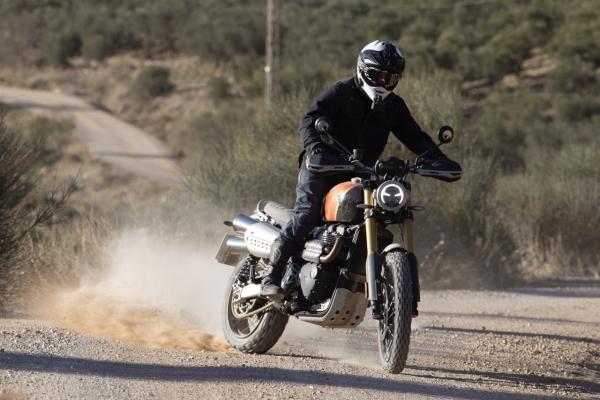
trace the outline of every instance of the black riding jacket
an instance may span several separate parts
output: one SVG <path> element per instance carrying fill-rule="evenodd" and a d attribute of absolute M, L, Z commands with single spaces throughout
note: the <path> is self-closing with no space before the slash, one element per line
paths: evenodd
<path fill-rule="evenodd" d="M 393 93 L 389 94 L 383 102 L 372 109 L 372 102 L 359 87 L 356 77 L 339 81 L 323 92 L 309 108 L 300 125 L 299 130 L 305 149 L 301 156 L 307 151 L 311 151 L 318 146 L 325 145 L 315 127 L 315 120 L 320 117 L 325 117 L 331 121 L 332 129 L 330 134 L 348 149 L 361 149 L 363 153 L 363 162 L 372 166 L 381 155 L 388 140 L 390 131 L 409 149 L 416 154 L 420 154 L 436 146 L 430 136 L 424 132 L 413 118 L 406 104 L 402 98 Z M 436 157 L 443 154 L 438 148 L 429 153 L 429 157 Z"/>

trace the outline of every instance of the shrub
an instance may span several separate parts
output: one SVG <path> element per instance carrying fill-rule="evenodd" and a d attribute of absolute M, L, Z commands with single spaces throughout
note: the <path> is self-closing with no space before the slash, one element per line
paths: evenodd
<path fill-rule="evenodd" d="M 600 168 L 597 161 L 600 156 L 597 143 L 591 146 L 569 143 L 549 157 L 541 151 L 533 152 L 528 157 L 527 168 L 523 173 L 504 177 L 499 181 L 496 191 L 496 200 L 499 213 L 498 223 L 508 231 L 513 242 L 517 244 L 518 264 L 520 275 L 527 277 L 552 277 L 570 275 L 600 275 L 600 251 L 597 244 L 600 240 L 600 234 L 597 228 L 600 218 L 596 208 L 600 201 Z"/>
<path fill-rule="evenodd" d="M 46 36 L 42 45 L 42 51 L 44 56 L 44 60 L 50 65 L 60 67 L 69 67 L 69 58 L 79 55 L 81 51 L 81 40 L 78 34 L 74 33 L 63 33 L 65 34 L 60 34 L 58 38 L 53 35 Z"/>
<path fill-rule="evenodd" d="M 48 165 L 52 165 L 62 157 L 65 146 L 70 142 L 74 126 L 71 120 L 58 120 L 42 116 L 33 118 L 22 132 L 27 134 L 27 140 L 34 146 L 38 156 L 38 162 Z"/>
<path fill-rule="evenodd" d="M 151 66 L 143 69 L 133 83 L 131 89 L 132 94 L 137 98 L 143 100 L 151 99 L 158 96 L 163 96 L 172 92 L 175 86 L 170 80 L 170 72 L 167 68 L 156 66 Z"/>
<path fill-rule="evenodd" d="M 600 96 L 574 94 L 572 95 L 564 95 L 556 99 L 557 109 L 559 116 L 569 121 L 577 121 L 590 119 L 596 116 L 600 115 Z"/>
<path fill-rule="evenodd" d="M 38 154 L 34 147 L 23 140 L 18 133 L 11 131 L 4 125 L 3 117 L 0 117 L 0 303 L 12 294 L 14 278 L 19 275 L 19 262 L 23 261 L 24 251 L 24 245 L 33 231 L 39 226 L 51 223 L 56 214 L 63 208 L 74 188 L 73 184 L 61 188 L 57 187 L 52 187 L 42 200 L 37 197 L 38 191 Z"/>
<path fill-rule="evenodd" d="M 570 57 L 562 60 L 558 66 L 548 77 L 548 86 L 551 91 L 558 94 L 569 93 L 577 93 L 597 91 L 598 83 L 598 79 L 595 73 L 593 64 L 585 61 L 578 57 Z"/>
<path fill-rule="evenodd" d="M 216 118 L 205 117 L 194 124 L 195 128 L 201 136 L 196 159 L 187 179 L 190 187 L 200 196 L 230 209 L 240 208 L 249 209 L 260 199 L 266 197 L 273 197 L 289 204 L 293 204 L 297 170 L 297 157 L 301 149 L 297 126 L 309 98 L 308 93 L 304 92 L 294 95 L 286 96 L 276 103 L 271 113 L 257 112 L 253 110 L 245 110 L 230 106 Z"/>
<path fill-rule="evenodd" d="M 264 14 L 264 4 L 246 0 L 242 1 L 226 0 L 207 0 L 188 11 L 187 17 L 176 27 L 176 35 L 178 48 L 188 53 L 197 55 L 220 62 L 235 59 L 240 56 L 264 54 L 264 37 L 265 33 Z"/>
<path fill-rule="evenodd" d="M 111 40 L 107 38 L 100 34 L 95 33 L 91 34 L 86 34 L 83 36 L 83 40 L 81 52 L 83 56 L 88 59 L 98 61 L 102 60 L 106 57 L 113 53 L 113 49 L 111 45 Z"/>
<path fill-rule="evenodd" d="M 598 11 L 597 4 L 593 1 L 583 2 L 566 13 L 565 23 L 559 28 L 549 46 L 562 58 L 580 57 L 584 61 L 590 62 L 597 66 L 600 65 L 600 43 L 596 37 L 597 33 L 600 29 L 600 14 Z"/>
<path fill-rule="evenodd" d="M 210 98 L 214 101 L 220 101 L 226 99 L 230 96 L 230 85 L 228 80 L 223 77 L 218 76 L 214 76 L 209 79 L 208 84 L 209 94 Z"/>

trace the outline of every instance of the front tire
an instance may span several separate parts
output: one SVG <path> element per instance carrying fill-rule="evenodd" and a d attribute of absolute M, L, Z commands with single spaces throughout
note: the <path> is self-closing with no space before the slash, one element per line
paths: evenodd
<path fill-rule="evenodd" d="M 409 264 L 406 254 L 398 250 L 386 253 L 381 275 L 381 296 L 383 312 L 383 317 L 378 324 L 378 338 L 380 359 L 383 369 L 389 373 L 398 374 L 404 369 L 408 355 L 410 340 L 412 316 L 413 288 Z"/>
<path fill-rule="evenodd" d="M 253 264 L 258 264 L 259 260 L 249 256 L 242 260 L 233 272 L 229 280 L 222 310 L 222 319 L 224 336 L 228 343 L 234 348 L 242 352 L 261 354 L 266 352 L 274 346 L 282 334 L 288 321 L 288 315 L 284 314 L 278 310 L 273 308 L 255 315 L 245 318 L 237 318 L 234 314 L 232 307 L 244 307 L 246 312 L 259 308 L 265 305 L 267 301 L 263 299 L 252 299 L 238 306 L 232 303 L 235 291 L 246 285 L 250 269 Z"/>

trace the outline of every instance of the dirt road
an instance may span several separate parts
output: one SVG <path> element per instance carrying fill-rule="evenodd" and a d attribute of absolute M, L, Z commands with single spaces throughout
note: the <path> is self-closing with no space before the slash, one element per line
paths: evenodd
<path fill-rule="evenodd" d="M 59 114 L 72 119 L 75 124 L 75 130 L 79 137 L 87 146 L 92 154 L 98 158 L 121 167 L 128 171 L 151 179 L 164 184 L 175 184 L 181 181 L 181 173 L 172 152 L 159 140 L 136 127 L 123 121 L 102 109 L 75 97 L 60 93 L 16 88 L 0 87 L 0 101 L 13 106 L 31 109 L 37 112 Z"/>
<path fill-rule="evenodd" d="M 42 321 L 12 318 L 0 320 L 0 387 L 11 393 L 34 399 L 94 398 L 127 399 L 388 399 L 580 399 L 600 398 L 600 281 L 570 281 L 555 285 L 502 292 L 452 291 L 424 292 L 421 316 L 415 319 L 408 365 L 403 374 L 395 376 L 385 374 L 377 366 L 375 325 L 369 321 L 354 331 L 331 331 L 291 321 L 283 338 L 269 354 L 258 356 L 235 353 L 210 353 L 142 348 L 80 335 L 53 327 Z"/>

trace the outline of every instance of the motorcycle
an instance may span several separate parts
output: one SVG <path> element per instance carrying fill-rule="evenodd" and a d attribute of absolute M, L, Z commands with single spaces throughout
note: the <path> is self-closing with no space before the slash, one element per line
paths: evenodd
<path fill-rule="evenodd" d="M 411 188 L 409 176 L 415 174 L 451 181 L 460 179 L 461 169 L 443 170 L 436 168 L 422 154 L 415 161 L 393 158 L 378 161 L 373 168 L 361 162 L 360 150 L 349 151 L 329 134 L 330 126 L 327 120 L 319 118 L 315 125 L 323 140 L 344 155 L 334 161 L 321 159 L 317 162 L 306 156 L 307 169 L 321 173 L 351 173 L 357 176 L 332 188 L 324 200 L 324 224 L 314 229 L 305 240 L 304 247 L 289 260 L 282 282 L 286 294 L 283 300 L 277 301 L 260 296 L 261 280 L 268 272 L 268 263 L 271 247 L 282 229 L 293 216 L 293 210 L 274 200 L 260 200 L 253 215 L 238 214 L 231 222 L 224 221 L 234 232 L 225 236 L 216 256 L 218 262 L 235 267 L 229 280 L 222 312 L 222 319 L 225 338 L 233 348 L 245 353 L 264 353 L 274 346 L 282 334 L 291 315 L 306 322 L 329 328 L 354 328 L 362 322 L 369 306 L 377 323 L 380 361 L 384 370 L 396 374 L 404 369 L 409 349 L 412 318 L 417 316 L 420 297 L 418 265 L 414 250 L 413 213 L 425 209 L 419 205 L 413 205 L 410 198 Z M 455 134 L 450 126 L 444 126 L 438 130 L 439 146 L 451 142 Z M 388 226 L 398 224 L 401 234 L 395 243 Z"/>

